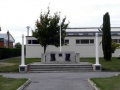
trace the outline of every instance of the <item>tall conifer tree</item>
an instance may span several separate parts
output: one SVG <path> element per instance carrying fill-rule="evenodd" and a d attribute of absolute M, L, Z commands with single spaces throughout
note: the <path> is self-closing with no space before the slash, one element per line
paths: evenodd
<path fill-rule="evenodd" d="M 104 57 L 105 60 L 110 61 L 112 56 L 111 45 L 111 32 L 110 21 L 110 17 L 108 11 L 103 17 L 103 23 L 102 34 L 103 32 L 102 39 L 102 46 Z"/>

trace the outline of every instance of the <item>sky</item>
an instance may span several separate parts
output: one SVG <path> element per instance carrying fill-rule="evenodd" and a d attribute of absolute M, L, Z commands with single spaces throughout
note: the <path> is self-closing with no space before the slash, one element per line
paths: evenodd
<path fill-rule="evenodd" d="M 111 25 L 113 27 L 120 27 L 120 0 L 0 0 L 0 24 L 2 31 L 0 31 L 0 33 L 5 33 L 9 30 L 10 34 L 11 33 L 15 40 L 15 43 L 20 42 L 21 44 L 22 40 L 22 37 L 21 39 L 22 34 L 27 35 L 27 26 L 30 26 L 30 36 L 31 34 L 31 30 L 34 30 L 35 28 L 35 23 L 38 18 L 39 18 L 41 11 L 44 13 L 45 12 L 47 12 L 48 5 L 50 7 L 51 15 L 52 15 L 56 12 L 61 12 L 61 18 L 64 18 L 66 15 L 66 23 L 69 22 L 70 22 L 69 27 L 98 27 L 102 25 L 103 21 L 103 15 L 107 12 L 109 12 Z"/>

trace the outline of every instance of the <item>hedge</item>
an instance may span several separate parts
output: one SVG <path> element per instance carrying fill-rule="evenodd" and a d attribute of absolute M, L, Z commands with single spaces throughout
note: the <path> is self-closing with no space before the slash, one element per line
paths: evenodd
<path fill-rule="evenodd" d="M 4 59 L 12 57 L 21 56 L 21 49 L 17 48 L 0 48 L 0 59 Z"/>

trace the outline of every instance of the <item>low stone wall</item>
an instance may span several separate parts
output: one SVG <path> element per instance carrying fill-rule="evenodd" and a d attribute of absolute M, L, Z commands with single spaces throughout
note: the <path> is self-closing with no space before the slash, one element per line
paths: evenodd
<path fill-rule="evenodd" d="M 44 55 L 42 52 L 41 57 L 41 62 L 44 63 L 79 63 L 80 62 L 79 57 L 79 53 L 71 52 L 46 52 Z"/>

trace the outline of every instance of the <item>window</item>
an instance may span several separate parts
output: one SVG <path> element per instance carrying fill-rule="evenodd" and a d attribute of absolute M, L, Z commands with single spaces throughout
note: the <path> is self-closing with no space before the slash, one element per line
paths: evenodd
<path fill-rule="evenodd" d="M 73 35 L 73 33 L 68 33 L 68 35 Z"/>
<path fill-rule="evenodd" d="M 28 44 L 38 44 L 40 43 L 36 40 L 28 40 Z"/>
<path fill-rule="evenodd" d="M 64 42 L 65 44 L 69 44 L 69 40 L 67 38 Z"/>
<path fill-rule="evenodd" d="M 112 41 L 117 43 L 119 41 L 116 39 L 112 39 Z"/>
<path fill-rule="evenodd" d="M 80 40 L 76 40 L 76 44 L 80 44 Z"/>
<path fill-rule="evenodd" d="M 94 44 L 94 40 L 92 38 L 90 41 L 91 44 Z"/>
<path fill-rule="evenodd" d="M 31 42 L 33 41 L 29 40 L 28 39 L 28 44 L 33 44 Z"/>
<path fill-rule="evenodd" d="M 40 43 L 36 40 L 32 40 L 32 44 L 38 44 Z"/>
<path fill-rule="evenodd" d="M 120 39 L 112 39 L 113 42 L 120 43 Z"/>
<path fill-rule="evenodd" d="M 94 44 L 94 39 L 76 39 L 76 44 Z"/>
<path fill-rule="evenodd" d="M 120 43 L 120 38 L 119 41 L 118 43 Z"/>
<path fill-rule="evenodd" d="M 81 44 L 89 44 L 89 40 L 87 39 L 83 39 L 82 41 L 81 39 Z"/>

